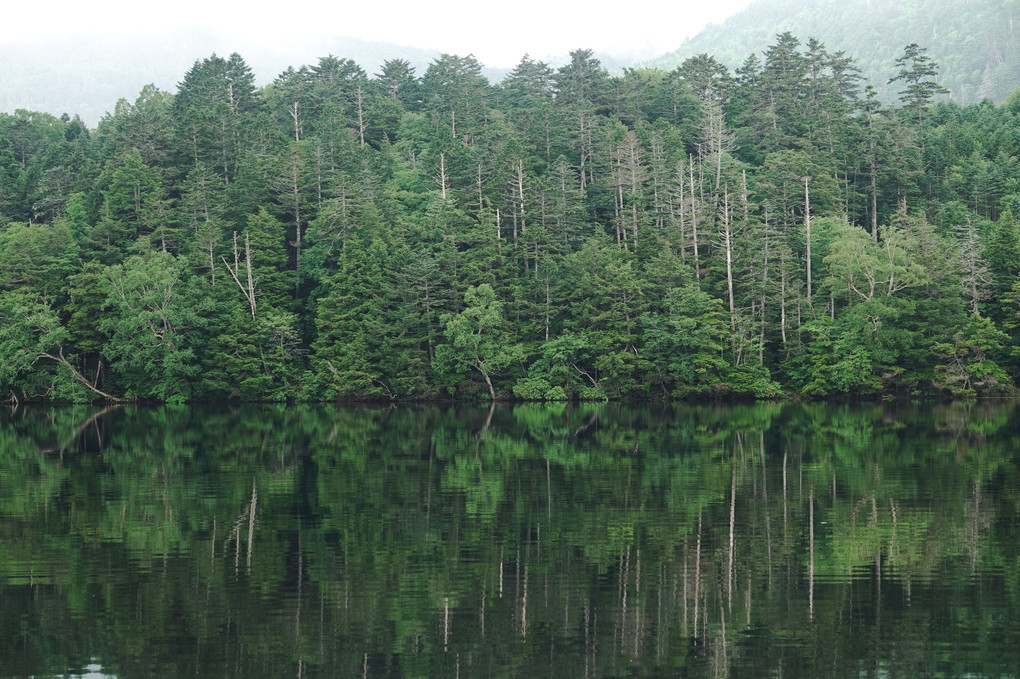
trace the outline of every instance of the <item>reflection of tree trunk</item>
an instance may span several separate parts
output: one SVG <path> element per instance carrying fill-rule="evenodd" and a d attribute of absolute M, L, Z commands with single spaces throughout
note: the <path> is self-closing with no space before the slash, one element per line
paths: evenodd
<path fill-rule="evenodd" d="M 523 582 L 523 587 L 521 596 L 520 611 L 520 633 L 521 637 L 527 637 L 528 601 L 528 573 L 527 564 L 524 565 Z"/>
<path fill-rule="evenodd" d="M 258 498 L 257 487 L 253 477 L 252 493 L 248 511 L 248 539 L 247 544 L 246 567 L 250 571 L 253 548 L 253 536 L 255 524 L 255 518 Z"/>
<path fill-rule="evenodd" d="M 634 611 L 634 635 L 633 654 L 635 658 L 638 657 L 639 647 L 639 642 L 641 634 L 643 617 L 641 609 L 635 606 Z M 640 603 L 641 579 L 641 571 L 640 548 L 637 548 L 635 555 L 635 595 Z"/>
<path fill-rule="evenodd" d="M 476 444 L 479 444 L 483 441 L 484 437 L 491 425 L 492 420 L 495 408 L 495 399 L 490 404 L 490 405 L 485 422 L 483 426 L 476 435 Z"/>
<path fill-rule="evenodd" d="M 980 504 L 981 496 L 979 488 L 979 484 L 975 481 L 972 493 L 974 501 L 967 503 L 971 505 L 968 509 L 971 516 L 966 530 L 967 536 L 967 546 L 970 553 L 971 571 L 972 576 L 976 574 L 976 564 L 978 559 L 980 548 L 981 516 L 981 509 Z"/>
<path fill-rule="evenodd" d="M 735 537 L 735 505 L 736 483 L 736 463 L 734 459 L 731 477 L 730 502 L 729 531 L 729 543 L 727 563 L 727 604 L 730 611 L 732 611 L 733 585 L 733 572 Z"/>
<path fill-rule="evenodd" d="M 728 660 L 726 638 L 726 610 L 721 601 L 719 602 L 720 616 L 720 624 L 719 637 L 713 645 L 713 662 L 716 677 L 724 677 L 729 676 L 728 667 Z"/>
<path fill-rule="evenodd" d="M 586 603 L 584 607 L 584 636 L 585 658 L 585 678 L 592 676 L 593 665 L 592 658 L 594 651 L 594 646 L 591 639 L 590 628 L 590 603 Z"/>
<path fill-rule="evenodd" d="M 682 590 L 683 611 L 682 618 L 682 628 L 681 633 L 684 638 L 689 637 L 688 614 L 688 577 L 689 569 L 688 546 L 688 539 L 685 534 L 684 543 L 684 556 Z"/>
<path fill-rule="evenodd" d="M 766 539 L 766 547 L 768 588 L 771 589 L 772 577 L 771 538 L 771 527 L 769 506 L 768 502 L 767 479 L 767 458 L 765 449 L 764 434 L 764 430 L 760 430 L 759 435 L 759 440 L 762 470 L 762 500 L 761 500 L 764 516 Z"/>
<path fill-rule="evenodd" d="M 702 527 L 702 512 L 699 508 L 698 523 L 698 527 L 695 558 L 695 579 L 694 602 L 694 636 L 698 637 L 698 625 L 700 598 L 700 571 L 701 549 Z"/>
<path fill-rule="evenodd" d="M 814 599 L 814 489 L 812 485 L 809 496 L 809 619 L 813 621 L 814 605 L 813 607 Z"/>
<path fill-rule="evenodd" d="M 661 661 L 663 649 L 664 636 L 663 623 L 663 591 L 666 585 L 665 564 L 663 560 L 660 565 L 657 593 L 656 640 L 656 658 Z"/>
<path fill-rule="evenodd" d="M 298 547 L 297 575 L 298 579 L 297 586 L 297 600 L 295 616 L 295 623 L 294 638 L 295 648 L 300 648 L 301 642 L 301 623 L 303 579 L 303 553 L 301 545 L 301 536 L 298 532 Z M 297 678 L 301 679 L 303 675 L 303 659 L 299 657 L 298 662 Z"/>
<path fill-rule="evenodd" d="M 784 542 L 786 539 L 788 531 L 788 507 L 787 484 L 787 467 L 788 451 L 784 449 L 782 472 L 783 496 Z"/>
<path fill-rule="evenodd" d="M 752 587 L 752 568 L 748 566 L 747 573 L 747 580 L 745 596 L 745 612 L 746 616 L 745 625 L 750 628 L 751 622 Z"/>
<path fill-rule="evenodd" d="M 448 651 L 449 633 L 450 620 L 449 613 L 449 597 L 444 597 L 444 625 L 443 629 L 444 651 Z"/>
<path fill-rule="evenodd" d="M 875 661 L 876 671 L 875 676 L 879 676 L 879 669 L 881 665 L 881 655 L 879 651 L 880 646 L 883 639 L 881 629 L 882 607 L 881 584 L 881 576 L 882 562 L 881 552 L 879 552 L 876 558 L 876 574 L 875 595 L 876 599 L 875 610 L 875 641 L 873 647 L 875 651 Z"/>
<path fill-rule="evenodd" d="M 580 434 L 584 432 L 588 429 L 595 425 L 598 420 L 598 413 L 594 412 L 590 417 L 587 422 L 577 429 L 574 433 L 574 437 L 576 437 Z"/>
<path fill-rule="evenodd" d="M 86 429 L 92 426 L 96 426 L 96 432 L 100 445 L 100 449 L 102 449 L 102 435 L 98 427 L 98 420 L 103 416 L 114 410 L 123 407 L 119 405 L 109 405 L 94 413 L 79 425 L 71 435 L 67 437 L 56 448 L 47 448 L 39 449 L 39 453 L 44 454 L 59 453 L 62 459 L 63 454 L 69 446 L 79 439 Z"/>
<path fill-rule="evenodd" d="M 551 479 L 550 459 L 546 458 L 546 470 L 547 492 L 547 519 L 549 520 L 551 528 L 552 508 Z"/>
<path fill-rule="evenodd" d="M 619 630 L 619 643 L 622 652 L 624 647 L 624 639 L 626 635 L 626 626 L 628 611 L 627 606 L 628 588 L 627 590 L 630 558 L 630 547 L 628 546 L 625 551 L 619 555 L 618 574 L 618 595 L 617 606 L 620 611 L 620 614 L 617 626 Z"/>

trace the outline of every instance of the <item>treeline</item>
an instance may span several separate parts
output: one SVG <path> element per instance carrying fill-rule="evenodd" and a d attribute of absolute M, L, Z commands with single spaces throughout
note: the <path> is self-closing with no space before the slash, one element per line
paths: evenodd
<path fill-rule="evenodd" d="M 929 55 L 939 63 L 938 83 L 950 90 L 952 99 L 962 104 L 977 103 L 987 98 L 996 103 L 1003 102 L 1020 84 L 1020 44 L 1011 26 L 1020 19 L 1016 5 L 1008 0 L 945 0 L 936 5 L 922 0 L 817 0 L 808 4 L 792 0 L 756 0 L 724 22 L 707 26 L 673 52 L 649 61 L 645 65 L 670 70 L 681 64 L 684 59 L 706 52 L 731 68 L 739 67 L 751 52 L 764 51 L 772 42 L 777 32 L 788 31 L 795 35 L 814 36 L 826 44 L 830 51 L 843 51 L 854 56 L 861 71 L 874 86 L 882 102 L 894 102 L 901 88 L 888 82 L 903 45 L 920 42 L 930 48 Z"/>
<path fill-rule="evenodd" d="M 6 400 L 63 399 L 247 400 L 470 397 L 539 399 L 715 396 L 984 394 L 1011 391 L 1020 365 L 1020 241 L 1013 216 L 1020 210 L 1020 94 L 1000 106 L 940 104 L 935 63 L 914 44 L 897 60 L 900 106 L 881 106 L 849 57 L 783 33 L 769 49 L 732 73 L 707 54 L 692 58 L 673 71 L 631 70 L 612 77 L 588 51 L 579 50 L 558 70 L 526 57 L 499 85 L 489 84 L 474 57 L 442 55 L 419 77 L 406 61 L 390 60 L 372 78 L 352 61 L 331 56 L 282 74 L 261 90 L 241 56 L 203 58 L 186 73 L 176 95 L 145 87 L 134 103 L 123 101 L 91 131 L 75 118 L 22 111 L 0 117 L 0 387 Z"/>

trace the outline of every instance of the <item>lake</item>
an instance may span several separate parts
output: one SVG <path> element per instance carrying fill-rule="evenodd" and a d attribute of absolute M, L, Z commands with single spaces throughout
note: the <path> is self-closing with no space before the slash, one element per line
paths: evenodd
<path fill-rule="evenodd" d="M 841 405 L 802 403 L 708 406 L 659 404 L 343 407 L 276 406 L 150 408 L 24 407 L 0 411 L 0 677 L 149 677 L 1017 677 L 1020 664 L 1020 409 L 1016 401 Z"/>

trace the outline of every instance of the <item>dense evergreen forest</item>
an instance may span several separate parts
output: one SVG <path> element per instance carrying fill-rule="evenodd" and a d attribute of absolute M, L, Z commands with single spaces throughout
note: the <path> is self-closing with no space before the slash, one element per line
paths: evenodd
<path fill-rule="evenodd" d="M 474 57 L 442 55 L 419 76 L 405 60 L 390 60 L 372 77 L 351 61 L 333 56 L 284 72 L 260 90 L 241 55 L 197 60 L 173 94 L 149 86 L 90 130 L 77 118 L 22 111 L 0 115 L 0 387 L 5 399 L 283 400 L 464 397 L 548 399 L 996 394 L 1012 391 L 1020 364 L 1020 239 L 1014 217 L 1020 210 L 1020 93 L 1000 105 L 942 102 L 935 61 L 913 44 L 895 60 L 899 105 L 882 106 L 850 57 L 786 33 L 732 73 L 709 55 L 694 56 L 672 71 L 631 69 L 613 77 L 584 49 L 558 70 L 526 57 L 499 84 L 491 85 Z"/>

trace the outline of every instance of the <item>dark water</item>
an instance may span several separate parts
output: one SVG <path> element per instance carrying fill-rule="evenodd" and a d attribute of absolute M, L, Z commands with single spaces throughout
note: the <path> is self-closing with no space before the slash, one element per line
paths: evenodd
<path fill-rule="evenodd" d="M 363 409 L 298 407 L 145 409 L 21 408 L 0 413 L 0 675 L 118 677 L 1017 677 L 1020 670 L 1020 431 L 1017 402 L 946 405 L 553 406 Z"/>

